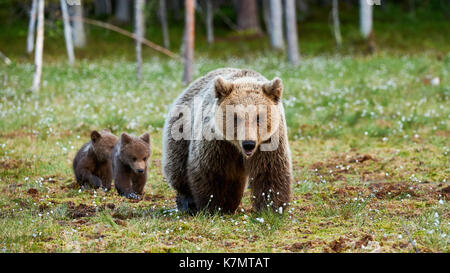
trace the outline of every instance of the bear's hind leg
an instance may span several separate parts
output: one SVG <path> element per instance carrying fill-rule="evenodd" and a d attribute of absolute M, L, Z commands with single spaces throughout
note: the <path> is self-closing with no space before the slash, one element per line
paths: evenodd
<path fill-rule="evenodd" d="M 182 212 L 195 212 L 196 208 L 188 182 L 187 169 L 187 165 L 189 149 L 189 140 L 175 140 L 168 135 L 164 141 L 163 158 L 162 164 L 164 177 L 167 181 L 177 192 L 177 208 Z M 165 132 L 165 134 L 169 134 L 169 132 Z"/>

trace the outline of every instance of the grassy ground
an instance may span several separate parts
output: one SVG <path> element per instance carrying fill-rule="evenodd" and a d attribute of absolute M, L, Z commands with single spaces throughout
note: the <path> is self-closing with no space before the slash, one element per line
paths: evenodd
<path fill-rule="evenodd" d="M 228 66 L 255 69 L 267 77 L 281 76 L 285 86 L 284 100 L 294 167 L 293 199 L 289 210 L 283 216 L 270 212 L 255 213 L 251 210 L 249 192 L 245 195 L 242 205 L 234 215 L 183 215 L 175 212 L 174 192 L 163 180 L 160 169 L 161 149 L 161 131 L 168 106 L 184 87 L 181 83 L 182 64 L 159 57 L 148 51 L 143 70 L 143 82 L 135 81 L 135 67 L 131 54 L 120 57 L 108 55 L 118 44 L 124 51 L 133 49 L 132 43 L 94 43 L 107 49 L 105 55 L 94 57 L 96 51 L 92 48 L 77 52 L 85 57 L 72 68 L 65 64 L 64 50 L 50 43 L 43 74 L 43 86 L 39 94 L 29 92 L 33 67 L 28 58 L 14 49 L 24 45 L 23 38 L 8 37 L 11 56 L 16 62 L 10 66 L 0 65 L 0 251 L 9 252 L 278 252 L 414 252 L 449 252 L 450 209 L 449 130 L 450 60 L 448 39 L 431 32 L 426 40 L 434 45 L 419 52 L 411 44 L 399 51 L 391 49 L 392 44 L 380 43 L 378 53 L 368 57 L 361 53 L 317 55 L 307 48 L 314 48 L 314 42 L 304 42 L 307 53 L 297 69 L 284 63 L 284 55 L 270 53 L 265 46 L 254 51 L 255 44 L 266 39 L 233 45 L 231 52 L 240 51 L 239 57 L 219 52 L 233 44 L 227 39 L 220 41 L 211 49 L 217 56 L 202 52 L 208 46 L 200 43 L 197 56 L 195 76 L 200 76 L 213 69 Z M 108 128 L 119 135 L 123 130 L 137 135 L 148 130 L 152 135 L 153 154 L 143 201 L 135 202 L 117 196 L 116 192 L 81 191 L 75 182 L 71 168 L 71 162 L 78 148 L 88 140 L 90 130 Z M 439 78 L 439 84 L 432 84 L 432 78 Z M 427 36 L 420 31 L 418 38 Z"/>

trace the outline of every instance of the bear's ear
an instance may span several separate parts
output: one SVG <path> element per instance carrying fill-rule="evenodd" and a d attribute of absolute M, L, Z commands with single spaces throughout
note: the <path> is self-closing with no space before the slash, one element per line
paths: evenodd
<path fill-rule="evenodd" d="M 281 80 L 277 77 L 276 76 L 273 80 L 263 85 L 263 89 L 264 93 L 276 103 L 277 103 L 280 101 L 282 94 L 282 90 L 283 88 Z"/>
<path fill-rule="evenodd" d="M 222 77 L 218 76 L 215 80 L 214 85 L 215 91 L 215 95 L 219 100 L 227 96 L 232 92 L 233 88 L 233 83 L 225 80 Z"/>
<path fill-rule="evenodd" d="M 149 144 L 150 144 L 150 137 L 149 133 L 144 133 L 144 134 L 140 136 L 140 139 Z"/>
<path fill-rule="evenodd" d="M 93 143 L 94 141 L 94 143 L 98 141 L 101 137 L 101 134 L 97 131 L 95 130 L 91 132 L 91 139 Z"/>
<path fill-rule="evenodd" d="M 122 146 L 124 146 L 132 141 L 132 140 L 131 136 L 126 133 L 122 133 L 121 136 L 121 142 Z"/>

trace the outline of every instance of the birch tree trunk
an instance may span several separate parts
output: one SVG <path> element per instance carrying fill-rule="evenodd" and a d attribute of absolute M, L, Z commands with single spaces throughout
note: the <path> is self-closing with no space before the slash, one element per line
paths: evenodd
<path fill-rule="evenodd" d="M 120 22 L 121 23 L 128 23 L 130 20 L 130 13 L 129 0 L 117 0 L 116 3 L 116 7 L 115 16 L 116 20 Z"/>
<path fill-rule="evenodd" d="M 143 17 L 144 1 L 146 0 L 136 0 L 134 1 L 135 5 L 135 34 L 137 38 L 136 41 L 136 52 L 137 74 L 137 78 L 140 82 L 141 78 L 142 56 L 142 41 L 144 30 L 144 15 Z"/>
<path fill-rule="evenodd" d="M 270 24 L 271 34 L 270 38 L 272 47 L 276 49 L 282 50 L 284 47 L 283 31 L 282 16 L 282 5 L 281 0 L 270 0 Z"/>
<path fill-rule="evenodd" d="M 78 20 L 74 19 L 76 20 L 72 20 L 73 28 L 73 34 L 72 32 L 74 46 L 80 48 L 84 47 L 86 43 L 86 38 L 84 28 L 84 24 L 82 20 Z M 73 12 L 74 17 L 83 17 L 83 6 L 81 0 L 79 5 L 74 5 L 72 6 Z"/>
<path fill-rule="evenodd" d="M 193 65 L 194 51 L 195 23 L 195 19 L 194 15 L 195 9 L 194 4 L 194 0 L 185 0 L 185 33 L 184 37 L 185 41 L 184 56 L 184 71 L 183 80 L 185 84 L 191 82 L 193 78 Z"/>
<path fill-rule="evenodd" d="M 72 37 L 71 28 L 66 1 L 67 0 L 60 0 L 62 16 L 63 17 L 64 31 L 66 47 L 67 52 L 70 66 L 71 65 L 73 65 L 75 57 L 74 58 L 74 53 Z"/>
<path fill-rule="evenodd" d="M 159 15 L 161 23 L 163 35 L 163 39 L 164 47 L 166 48 L 170 48 L 170 39 L 168 30 L 167 11 L 166 4 L 166 0 L 160 0 L 159 3 Z"/>
<path fill-rule="evenodd" d="M 206 0 L 206 23 L 207 37 L 207 41 L 210 45 L 211 44 L 214 42 L 214 26 L 213 21 L 214 13 L 213 0 Z"/>
<path fill-rule="evenodd" d="M 33 51 L 34 47 L 34 37 L 35 27 L 37 8 L 37 0 L 33 0 L 32 2 L 32 6 L 30 12 L 30 19 L 28 28 L 27 43 L 27 53 L 29 54 Z"/>
<path fill-rule="evenodd" d="M 373 6 L 368 3 L 370 1 L 364 0 L 360 0 L 360 30 L 363 37 L 367 39 L 371 33 L 372 31 L 372 11 Z"/>
<path fill-rule="evenodd" d="M 36 37 L 35 56 L 35 69 L 32 88 L 31 87 L 32 91 L 39 91 L 40 87 L 42 71 L 42 58 L 43 54 L 44 32 L 44 0 L 38 0 L 37 17 L 37 33 Z"/>
<path fill-rule="evenodd" d="M 298 41 L 297 24 L 296 15 L 295 0 L 285 0 L 285 11 L 286 29 L 287 47 L 287 51 L 288 61 L 295 66 L 299 63 L 300 59 L 298 45 Z"/>
<path fill-rule="evenodd" d="M 338 11 L 339 9 L 338 4 L 338 0 L 333 0 L 332 3 L 332 12 L 333 24 L 334 34 L 336 42 L 338 48 L 340 48 L 342 44 L 342 38 L 340 28 L 339 14 Z"/>

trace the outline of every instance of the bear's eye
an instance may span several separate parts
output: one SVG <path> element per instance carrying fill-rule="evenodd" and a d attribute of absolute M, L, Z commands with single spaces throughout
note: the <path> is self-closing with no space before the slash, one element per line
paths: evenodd
<path fill-rule="evenodd" d="M 113 149 L 114 147 L 115 146 L 110 146 L 110 149 Z"/>
<path fill-rule="evenodd" d="M 133 157 L 133 161 L 136 161 L 138 159 L 135 157 Z"/>
<path fill-rule="evenodd" d="M 146 161 L 147 159 L 147 157 L 144 157 L 143 160 Z"/>

